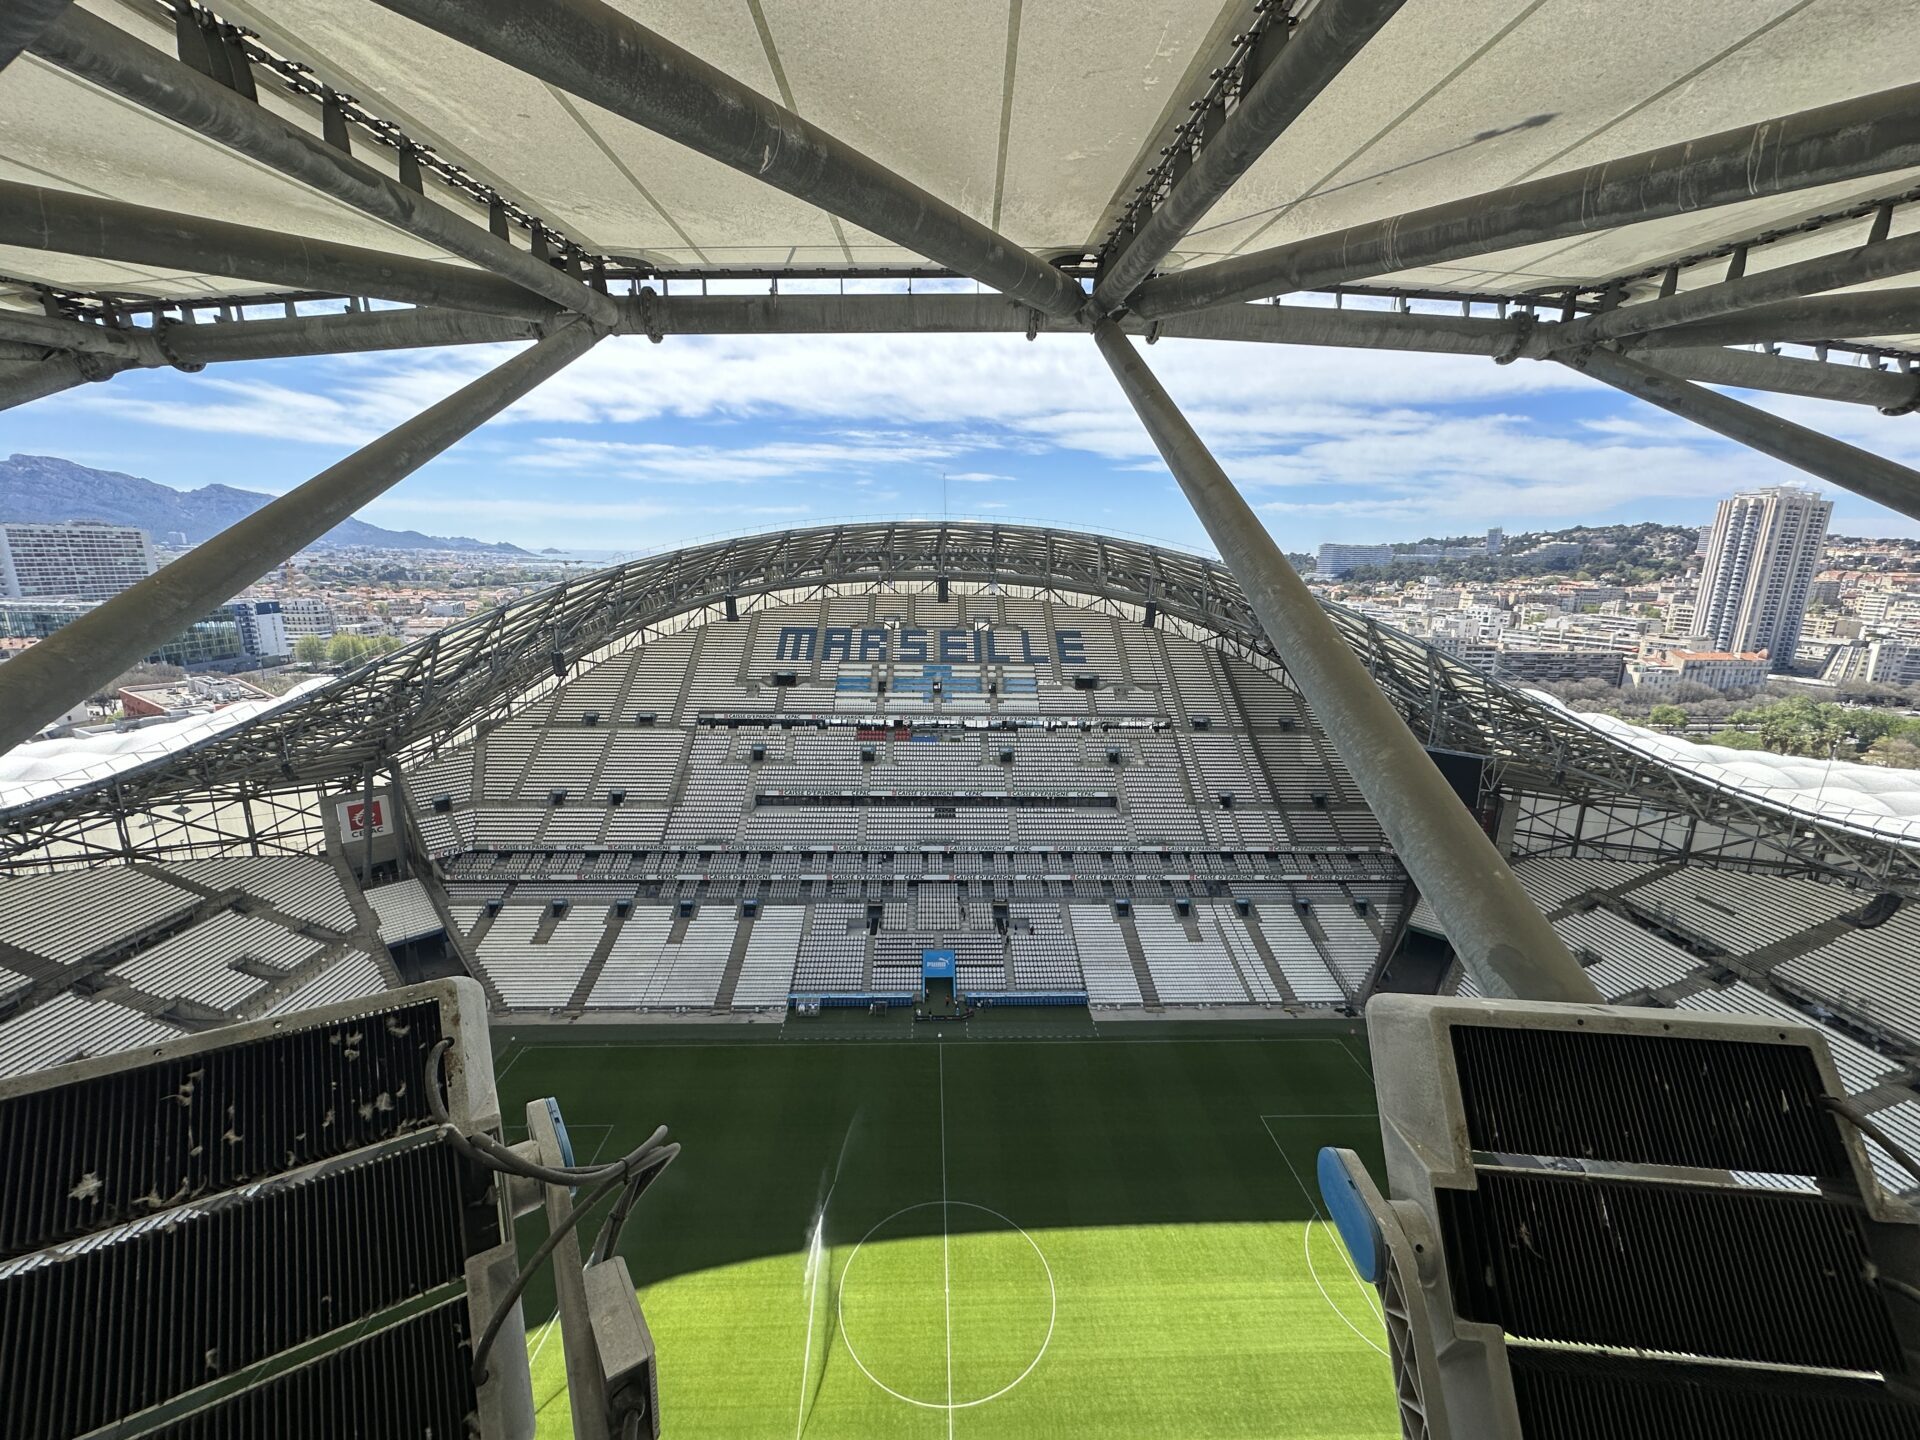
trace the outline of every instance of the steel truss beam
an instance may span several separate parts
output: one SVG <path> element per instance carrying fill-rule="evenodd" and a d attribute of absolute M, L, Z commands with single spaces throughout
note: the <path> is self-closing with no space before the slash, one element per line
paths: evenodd
<path fill-rule="evenodd" d="M 387 8 L 968 276 L 1048 315 L 1064 318 L 1079 312 L 1087 297 L 1062 273 L 948 203 L 597 0 L 377 0 Z"/>
<path fill-rule="evenodd" d="M 131 102 L 255 160 L 326 195 L 502 277 L 558 307 L 582 313 L 599 325 L 611 327 L 617 317 L 611 299 L 335 148 L 281 122 L 252 101 L 145 44 L 110 23 L 76 9 L 47 29 L 31 47 L 36 55 Z"/>
<path fill-rule="evenodd" d="M 0 867 L 43 867 L 62 855 L 115 854 L 118 814 L 167 811 L 243 785 L 274 792 L 350 783 L 395 753 L 424 758 L 504 719 L 557 685 L 552 658 L 558 636 L 569 674 L 620 646 L 723 611 L 724 603 L 926 583 L 1024 588 L 1139 619 L 1148 603 L 1183 633 L 1211 639 L 1288 680 L 1277 656 L 1230 574 L 1217 561 L 1114 538 L 1023 526 L 924 522 L 872 522 L 724 540 L 644 559 L 574 579 L 462 623 L 337 680 L 306 699 L 188 748 L 87 785 L 0 811 Z M 1920 851 L 1874 827 L 1794 808 L 1664 764 L 1621 744 L 1571 712 L 1540 702 L 1396 630 L 1334 605 L 1327 612 L 1406 718 L 1430 744 L 1484 754 L 1514 791 L 1549 793 L 1570 801 L 1652 807 L 1758 836 L 1779 863 L 1920 897 Z"/>
<path fill-rule="evenodd" d="M 562 312 L 512 282 L 467 267 L 404 256 L 24 184 L 0 181 L 0 243 L 45 251 L 92 256 L 187 273 L 206 273 L 311 291 L 340 291 L 391 301 L 545 320 Z"/>
<path fill-rule="evenodd" d="M 1459 800 L 1393 704 L 1349 646 L 1249 506 L 1126 338 L 1112 326 L 1101 325 L 1093 337 L 1149 435 L 1216 545 L 1268 638 L 1359 786 L 1404 866 L 1441 918 L 1451 943 L 1486 993 L 1540 1000 L 1599 1002 L 1600 997 L 1469 810 Z"/>
<path fill-rule="evenodd" d="M 1639 361 L 1603 348 L 1581 356 L 1566 358 L 1565 363 L 1630 394 L 1781 461 L 1914 518 L 1920 518 L 1920 473 L 1891 461 L 1704 388 L 1687 383 Z"/>
<path fill-rule="evenodd" d="M 1829 295 L 1825 294 L 1753 307 L 1711 320 L 1697 321 L 1637 337 L 1638 346 L 1648 349 L 1788 342 L 1806 343 L 1837 338 L 1908 335 L 1920 330 L 1920 288 L 1906 287 Z"/>
<path fill-rule="evenodd" d="M 1039 333 L 1050 328 L 1025 307 L 997 295 L 741 296 L 656 296 L 617 300 L 616 334 L 657 336 L 695 335 L 923 333 Z M 1296 306 L 1226 306 L 1153 323 L 1127 317 L 1121 328 L 1151 338 L 1183 338 L 1424 352 L 1502 359 L 1547 359 L 1561 349 L 1556 326 L 1517 316 L 1503 320 Z M 167 326 L 157 331 L 76 324 L 73 328 L 101 338 L 102 354 L 120 354 L 114 335 L 140 346 L 157 333 L 166 348 L 142 350 L 136 364 L 196 366 L 229 361 L 529 339 L 539 328 L 526 321 L 425 309 Z M 1685 379 L 1901 410 L 1920 396 L 1920 376 L 1802 359 L 1704 347 L 1661 352 L 1661 367 Z M 43 344 L 54 332 L 9 329 L 15 318 L 0 312 L 0 338 Z"/>
<path fill-rule="evenodd" d="M 174 636 L 233 597 L 275 565 L 312 542 L 572 361 L 596 342 L 597 333 L 582 321 L 569 320 L 545 339 L 206 542 L 61 629 L 0 669 L 0 753 L 18 744 Z"/>
<path fill-rule="evenodd" d="M 1624 305 L 1569 323 L 1560 337 L 1571 345 L 1594 344 L 1714 319 L 1806 296 L 1920 272 L 1920 233 L 1867 243 L 1844 251 L 1790 263 L 1760 272 L 1634 305 Z M 1783 339 L 1787 336 L 1768 336 L 1761 339 Z"/>
<path fill-rule="evenodd" d="M 0 340 L 19 345 L 37 347 L 42 351 L 62 351 L 102 356 L 139 366 L 161 366 L 174 363 L 158 341 L 157 331 L 83 322 L 0 309 Z"/>
<path fill-rule="evenodd" d="M 1271 22 L 1279 28 L 1254 53 L 1268 57 L 1218 131 L 1200 147 L 1191 164 L 1103 272 L 1091 296 L 1094 314 L 1105 317 L 1120 308 L 1154 269 L 1398 11 L 1405 0 L 1323 0 L 1293 31 L 1284 16 Z M 1182 134 L 1175 144 L 1189 144 Z"/>
<path fill-rule="evenodd" d="M 49 397 L 89 382 L 107 380 L 129 366 L 130 362 L 105 358 L 94 354 L 58 352 L 41 359 L 0 363 L 0 411 Z"/>
<path fill-rule="evenodd" d="M 1408 271 L 1708 208 L 1920 166 L 1920 83 L 1526 182 L 1161 277 L 1142 285 L 1132 309 L 1149 318 Z"/>

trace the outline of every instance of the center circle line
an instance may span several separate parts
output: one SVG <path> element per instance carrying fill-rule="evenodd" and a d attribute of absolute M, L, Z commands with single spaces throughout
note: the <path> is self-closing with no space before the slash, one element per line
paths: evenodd
<path fill-rule="evenodd" d="M 903 1207 L 875 1223 L 857 1243 L 840 1272 L 840 1287 L 835 1299 L 836 1321 L 842 1340 L 857 1368 L 877 1387 L 904 1403 L 931 1410 L 952 1411 L 979 1406 L 1000 1398 L 1023 1382 L 1035 1369 L 1049 1348 L 1057 1320 L 1057 1285 L 1044 1251 L 1027 1231 L 1001 1212 L 973 1202 L 934 1200 Z M 971 1400 L 952 1402 L 930 1402 L 903 1394 L 880 1380 L 864 1364 L 853 1344 L 844 1320 L 844 1298 L 849 1274 L 860 1250 L 871 1237 L 900 1216 L 934 1207 L 972 1209 L 992 1216 L 1025 1239 L 1041 1263 L 1049 1285 L 1050 1301 L 1049 1323 L 1041 1347 L 1027 1367 L 1011 1382 L 990 1394 Z"/>

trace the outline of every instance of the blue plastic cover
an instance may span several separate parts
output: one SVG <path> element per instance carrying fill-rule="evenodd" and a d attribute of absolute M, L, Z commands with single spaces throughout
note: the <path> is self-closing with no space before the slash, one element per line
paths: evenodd
<path fill-rule="evenodd" d="M 1344 1152 L 1333 1147 L 1324 1147 L 1318 1152 L 1317 1179 L 1323 1203 L 1348 1252 L 1361 1279 L 1369 1283 L 1378 1283 L 1383 1273 L 1383 1238 L 1379 1225 L 1349 1173 Z"/>
<path fill-rule="evenodd" d="M 575 1156 L 557 1098 L 547 1097 L 543 1100 L 554 1128 L 562 1156 L 561 1165 L 566 1168 L 575 1165 Z"/>
<path fill-rule="evenodd" d="M 924 979 L 955 979 L 957 955 L 954 950 L 927 949 L 922 954 Z"/>

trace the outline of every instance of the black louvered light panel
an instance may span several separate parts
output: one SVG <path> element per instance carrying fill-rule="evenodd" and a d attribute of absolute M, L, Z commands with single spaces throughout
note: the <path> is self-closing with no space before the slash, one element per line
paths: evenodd
<path fill-rule="evenodd" d="M 1903 1358 L 1884 1304 L 1871 1282 L 1867 1238 L 1859 1211 L 1818 1197 L 1786 1192 L 1713 1188 L 1481 1168 L 1473 1191 L 1439 1190 L 1436 1196 L 1455 1307 L 1464 1318 L 1495 1324 L 1513 1337 L 1855 1371 L 1897 1372 Z"/>
<path fill-rule="evenodd" d="M 1805 1046 L 1586 1030 L 1459 1025 L 1452 1028 L 1455 1059 L 1471 1147 L 1481 1151 L 1818 1177 L 1852 1184 L 1852 1169 L 1838 1124 L 1817 1102 L 1824 1089 L 1817 1065 Z"/>
<path fill-rule="evenodd" d="M 64 1440 L 207 1385 L 235 1377 L 256 1363 L 370 1320 L 392 1307 L 463 1280 L 466 1258 L 500 1240 L 489 1183 L 440 1136 L 420 1136 L 253 1189 L 232 1192 L 101 1235 L 0 1265 L 0 1375 L 5 1377 L 5 1434 L 18 1440 Z"/>
<path fill-rule="evenodd" d="M 423 1083 L 427 1054 L 442 1035 L 440 1006 L 429 1001 L 311 1029 L 293 1031 L 0 1099 L 0 1259 L 20 1255 L 238 1185 L 272 1176 L 430 1125 Z"/>
<path fill-rule="evenodd" d="M 1507 1352 L 1523 1435 L 1544 1440 L 1817 1440 L 1920 1440 L 1920 1411 L 1892 1397 L 1880 1380 L 1754 1370 L 1749 1368 L 1556 1351 L 1516 1345 Z"/>
<path fill-rule="evenodd" d="M 464 1440 L 476 1402 L 469 1366 L 471 1338 L 465 1302 L 454 1302 L 434 1309 L 238 1395 L 175 1425 L 151 1433 L 145 1440 L 383 1440 Z"/>

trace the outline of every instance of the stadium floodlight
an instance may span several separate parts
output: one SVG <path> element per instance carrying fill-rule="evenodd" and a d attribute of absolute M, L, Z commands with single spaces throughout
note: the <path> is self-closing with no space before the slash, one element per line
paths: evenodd
<path fill-rule="evenodd" d="M 580 1218 L 617 1196 L 582 1279 L 577 1262 L 560 1287 L 587 1285 L 593 1303 L 562 1313 L 571 1374 L 575 1352 L 593 1359 L 577 1393 L 598 1398 L 599 1411 L 575 1418 L 578 1437 L 618 1440 L 660 1423 L 652 1349 L 624 1264 L 613 1251 L 635 1200 L 678 1152 L 663 1130 L 611 1165 L 575 1166 L 551 1100 L 530 1105 L 531 1142 L 503 1144 L 482 987 L 464 976 L 213 1030 L 200 1037 L 0 1081 L 0 1143 L 8 1157 L 7 1206 L 0 1214 L 0 1353 L 10 1434 L 42 1436 L 385 1433 L 527 1440 L 536 1424 L 519 1295 L 547 1258 L 574 1241 Z M 517 1264 L 513 1222 L 545 1201 L 552 1234 L 526 1267 Z"/>
<path fill-rule="evenodd" d="M 1815 1028 L 1771 1019 L 1611 1007 L 1378 995 L 1367 1009 L 1391 1200 L 1384 1197 L 1352 1150 L 1321 1151 L 1320 1193 L 1362 1280 L 1380 1287 L 1403 1432 L 1417 1440 L 1517 1440 L 1521 1437 L 1731 1437 L 1755 1434 L 1906 1435 L 1920 1425 L 1920 1214 L 1883 1191 L 1862 1141 L 1867 1135 L 1910 1170 L 1916 1160 L 1848 1102 L 1825 1039 Z"/>

